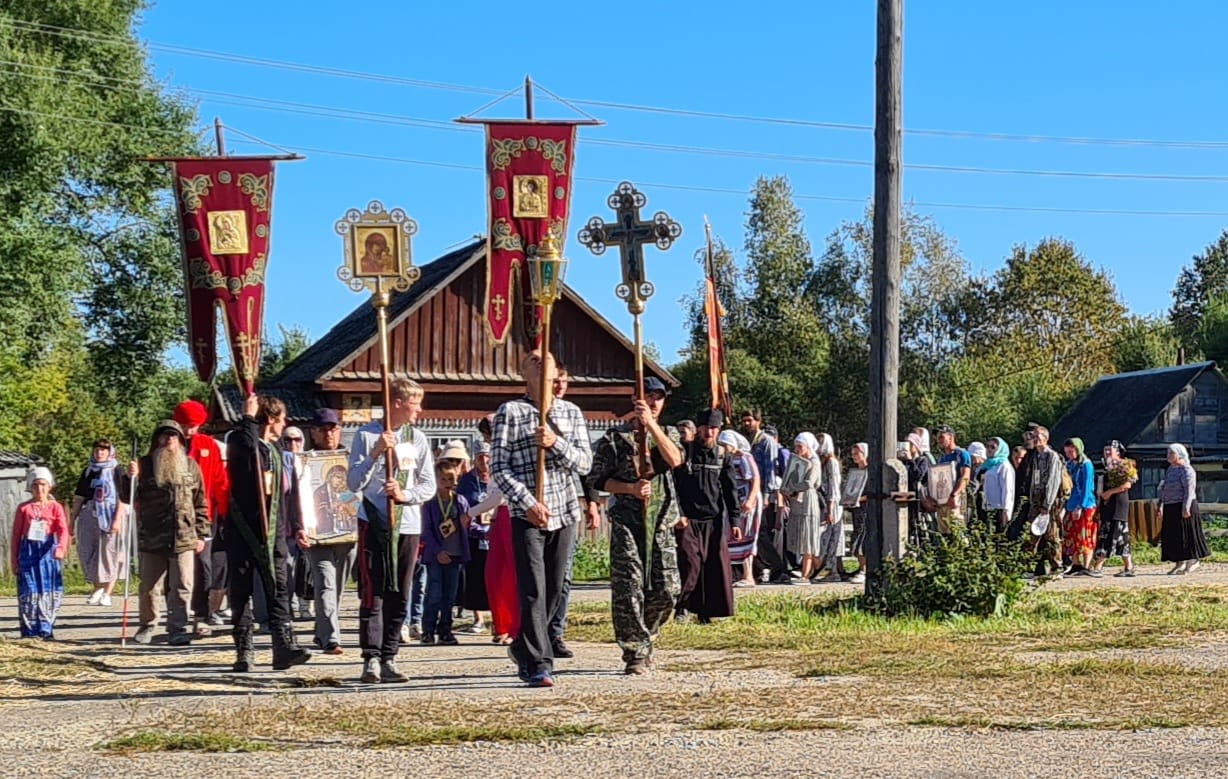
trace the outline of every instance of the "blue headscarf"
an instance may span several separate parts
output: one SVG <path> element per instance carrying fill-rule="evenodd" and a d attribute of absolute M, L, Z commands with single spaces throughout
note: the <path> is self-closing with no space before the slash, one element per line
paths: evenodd
<path fill-rule="evenodd" d="M 996 443 L 995 454 L 991 457 L 987 458 L 978 471 L 986 471 L 998 467 L 1006 462 L 1010 453 L 1010 448 L 1002 438 L 998 437 L 990 438 L 991 441 Z"/>
<path fill-rule="evenodd" d="M 118 502 L 115 477 L 117 462 L 112 448 L 107 459 L 98 461 L 92 457 L 89 471 L 90 487 L 93 491 L 92 505 L 93 515 L 103 533 L 111 533 Z"/>

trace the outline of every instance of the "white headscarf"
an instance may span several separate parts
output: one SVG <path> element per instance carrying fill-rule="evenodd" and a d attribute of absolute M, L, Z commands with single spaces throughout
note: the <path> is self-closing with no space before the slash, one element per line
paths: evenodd
<path fill-rule="evenodd" d="M 801 443 L 805 445 L 809 451 L 811 457 L 817 457 L 819 444 L 816 438 L 812 433 L 807 432 L 803 432 L 798 434 L 795 439 L 795 443 Z"/>
<path fill-rule="evenodd" d="M 42 466 L 38 466 L 29 470 L 27 474 L 26 483 L 27 491 L 32 492 L 35 481 L 45 481 L 50 487 L 54 488 L 55 484 L 55 480 L 49 468 Z"/>
<path fill-rule="evenodd" d="M 1169 445 L 1168 452 L 1176 455 L 1179 460 L 1183 463 L 1189 464 L 1189 453 L 1185 446 L 1179 443 L 1174 443 Z"/>
<path fill-rule="evenodd" d="M 833 441 L 830 435 L 825 432 L 819 435 L 817 455 L 824 457 L 833 455 L 835 450 Z"/>
<path fill-rule="evenodd" d="M 867 443 L 863 442 L 858 443 L 854 444 L 851 451 L 861 451 L 864 456 L 868 457 L 869 451 Z"/>
<path fill-rule="evenodd" d="M 725 429 L 719 433 L 717 441 L 719 445 L 731 447 L 736 450 L 740 449 L 737 440 L 738 434 L 731 429 Z"/>

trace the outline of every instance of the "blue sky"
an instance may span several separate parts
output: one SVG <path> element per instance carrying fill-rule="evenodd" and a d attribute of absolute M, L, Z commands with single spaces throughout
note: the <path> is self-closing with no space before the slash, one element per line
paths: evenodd
<path fill-rule="evenodd" d="M 214 0 L 206 14 L 194 4 L 164 0 L 147 11 L 137 31 L 148 42 L 156 76 L 198 100 L 202 124 L 213 118 L 309 157 L 278 169 L 266 326 L 300 324 L 316 339 L 362 300 L 335 279 L 342 246 L 332 227 L 345 211 L 374 199 L 405 209 L 419 224 L 414 259 L 421 264 L 485 229 L 481 134 L 429 124 L 412 126 L 259 109 L 256 98 L 442 122 L 473 111 L 492 99 L 486 93 L 285 70 L 167 50 L 173 46 L 505 92 L 526 75 L 563 97 L 696 111 L 859 125 L 873 124 L 874 2 L 756 3 L 752 14 L 733 2 L 624 4 L 541 1 L 532 3 L 392 3 L 381 6 Z M 905 128 L 1082 138 L 1214 141 L 1223 137 L 1225 80 L 1220 52 L 1228 5 L 1034 1 L 1017 4 L 911 1 L 905 10 Z M 691 253 L 702 246 L 704 215 L 728 245 L 741 249 L 748 192 L 758 175 L 788 175 L 816 253 L 841 221 L 860 218 L 873 191 L 871 167 L 669 151 L 591 143 L 610 140 L 870 162 L 872 132 L 727 120 L 583 105 L 607 125 L 581 129 L 573 200 L 569 282 L 617 325 L 629 331 L 629 315 L 612 294 L 619 275 L 616 254 L 593 257 L 573 239 L 575 230 L 594 213 L 609 217 L 604 199 L 620 179 L 632 180 L 647 194 L 649 211 L 665 209 L 684 226 L 683 238 L 666 255 L 649 250 L 648 273 L 658 289 L 645 317 L 646 334 L 670 361 L 685 337 L 679 300 L 700 278 Z M 1178 269 L 1228 226 L 1225 183 L 965 173 L 911 168 L 904 174 L 904 197 L 919 204 L 993 205 L 1054 211 L 990 210 L 918 204 L 957 244 L 975 271 L 998 269 L 1013 244 L 1055 235 L 1072 240 L 1087 258 L 1110 271 L 1126 304 L 1139 314 L 1164 312 Z M 1009 140 L 907 133 L 904 163 L 996 169 L 1202 176 L 1228 175 L 1228 144 L 1207 148 Z M 1203 216 L 1078 213 L 1082 210 L 1218 212 Z M 538 117 L 574 115 L 539 93 Z M 517 97 L 483 115 L 518 116 L 524 107 Z M 415 160 L 433 165 L 344 157 L 315 150 Z M 238 154 L 261 150 L 231 133 L 230 149 Z"/>

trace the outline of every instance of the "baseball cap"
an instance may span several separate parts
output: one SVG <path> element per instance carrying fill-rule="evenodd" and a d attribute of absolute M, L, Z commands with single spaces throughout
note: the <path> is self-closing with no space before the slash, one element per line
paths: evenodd
<path fill-rule="evenodd" d="M 656 392 L 666 396 L 670 394 L 668 389 L 664 383 L 658 378 L 654 376 L 644 378 L 644 388 L 645 394 Z"/>
<path fill-rule="evenodd" d="M 314 426 L 340 425 L 340 419 L 338 413 L 334 410 L 330 408 L 320 408 L 315 410 L 313 417 Z"/>

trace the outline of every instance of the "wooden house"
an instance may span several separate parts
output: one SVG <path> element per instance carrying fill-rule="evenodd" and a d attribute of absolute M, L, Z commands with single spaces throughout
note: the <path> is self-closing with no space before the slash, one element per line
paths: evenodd
<path fill-rule="evenodd" d="M 1172 443 L 1185 444 L 1198 475 L 1199 501 L 1205 511 L 1228 514 L 1228 382 L 1213 361 L 1104 376 L 1052 427 L 1052 445 L 1058 449 L 1070 436 L 1083 438 L 1089 456 L 1098 461 L 1103 447 L 1114 439 L 1120 441 L 1140 467 L 1140 480 L 1131 493 L 1132 500 L 1154 500 L 1165 472 L 1167 447 Z"/>
<path fill-rule="evenodd" d="M 485 322 L 486 242 L 480 239 L 422 266 L 420 280 L 407 292 L 393 295 L 388 313 L 391 372 L 422 384 L 426 397 L 420 426 L 437 445 L 452 438 L 469 442 L 477 437 L 476 423 L 504 402 L 524 394 L 524 384 L 518 369 L 526 350 L 523 327 L 502 345 L 491 344 Z M 353 431 L 368 420 L 382 417 L 379 349 L 376 312 L 365 298 L 352 312 L 278 374 L 260 382 L 260 391 L 284 399 L 292 424 L 309 422 L 315 408 L 328 407 L 341 411 L 346 442 Z M 629 411 L 634 384 L 633 343 L 574 291 L 568 287 L 554 309 L 551 351 L 572 376 L 567 397 L 584 411 L 594 438 Z M 215 420 L 227 423 L 237 420 L 242 406 L 236 389 L 228 388 L 215 391 Z M 646 371 L 673 387 L 679 382 L 657 363 L 646 358 Z M 338 283 L 336 295 L 349 294 Z"/>

